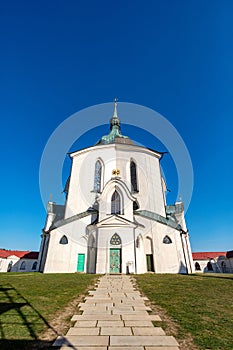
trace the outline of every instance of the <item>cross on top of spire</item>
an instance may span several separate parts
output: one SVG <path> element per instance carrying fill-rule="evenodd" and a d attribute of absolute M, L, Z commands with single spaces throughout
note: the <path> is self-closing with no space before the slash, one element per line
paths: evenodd
<path fill-rule="evenodd" d="M 120 130 L 120 120 L 117 113 L 117 103 L 118 99 L 116 98 L 114 98 L 114 112 L 113 116 L 110 120 L 110 129 L 111 131 L 113 127 L 114 128 L 118 130 L 119 132 Z"/>

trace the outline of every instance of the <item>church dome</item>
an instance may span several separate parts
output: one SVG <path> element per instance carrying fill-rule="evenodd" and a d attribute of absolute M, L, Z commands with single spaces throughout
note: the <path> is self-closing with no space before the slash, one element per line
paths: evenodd
<path fill-rule="evenodd" d="M 121 122 L 118 116 L 117 111 L 117 103 L 115 98 L 114 107 L 114 113 L 111 119 L 110 120 L 110 132 L 108 135 L 104 135 L 96 144 L 96 145 L 107 144 L 117 143 L 126 144 L 134 144 L 131 139 L 127 136 L 122 135 L 120 129 L 121 131 Z"/>

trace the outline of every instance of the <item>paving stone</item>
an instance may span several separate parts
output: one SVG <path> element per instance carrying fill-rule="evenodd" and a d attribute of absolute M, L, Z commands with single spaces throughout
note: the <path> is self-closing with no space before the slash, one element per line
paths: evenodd
<path fill-rule="evenodd" d="M 159 315 L 149 315 L 150 320 L 153 321 L 162 321 Z"/>
<path fill-rule="evenodd" d="M 148 311 L 142 311 L 144 310 L 138 311 L 133 311 L 135 310 L 127 311 L 115 309 L 114 311 L 113 309 L 113 314 L 129 315 L 140 316 L 149 316 L 147 312 Z"/>
<path fill-rule="evenodd" d="M 121 292 L 123 293 L 118 292 L 116 293 L 109 293 L 110 297 L 115 297 L 113 298 L 117 297 L 117 298 L 121 297 L 125 297 L 126 296 L 125 293 Z"/>
<path fill-rule="evenodd" d="M 132 327 L 130 326 L 134 327 L 132 326 L 139 327 L 154 327 L 153 323 L 151 321 L 135 320 L 125 320 L 124 323 L 127 328 L 129 326 Z"/>
<path fill-rule="evenodd" d="M 140 336 L 149 335 L 155 335 L 159 336 L 162 335 L 166 335 L 163 329 L 159 327 L 132 327 L 133 334 L 136 335 Z"/>
<path fill-rule="evenodd" d="M 97 311 L 102 310 L 106 310 L 106 304 L 94 305 L 87 305 L 89 304 L 85 305 L 85 304 L 81 306 L 80 305 L 80 310 L 99 310 Z"/>
<path fill-rule="evenodd" d="M 110 346 L 109 345 L 108 350 L 144 350 L 144 347 L 142 346 L 136 346 L 135 348 L 135 345 L 132 349 L 132 347 L 124 347 L 126 346 L 122 347 L 120 346 L 121 347 L 117 346 Z"/>
<path fill-rule="evenodd" d="M 114 336 L 110 336 L 110 346 L 135 346 L 133 345 L 139 346 L 137 345 L 146 346 L 178 346 L 178 344 L 174 337 L 170 336 L 116 336 L 112 335 Z"/>
<path fill-rule="evenodd" d="M 121 320 L 120 315 L 117 315 L 100 314 L 96 315 L 74 315 L 71 320 L 72 321 L 74 321 L 79 320 L 77 321 L 84 320 L 88 321 L 95 320 L 102 320 L 106 321 L 117 320 Z"/>
<path fill-rule="evenodd" d="M 63 345 L 72 347 L 73 346 L 107 346 L 109 342 L 109 336 L 83 336 L 77 336 L 73 335 L 75 336 L 59 337 L 56 340 L 53 344 L 53 346 L 63 346 Z"/>
<path fill-rule="evenodd" d="M 108 296 L 99 295 L 97 296 L 90 297 L 92 298 L 88 300 L 91 300 L 95 302 L 98 303 L 101 301 L 107 302 L 111 302 L 111 298 Z"/>
<path fill-rule="evenodd" d="M 158 315 L 149 315 L 147 311 L 151 311 L 150 307 L 145 305 L 145 302 L 148 298 L 140 296 L 140 292 L 133 286 L 135 283 L 134 279 L 126 275 L 112 276 L 107 275 L 101 277 L 96 285 L 96 289 L 89 291 L 89 296 L 85 297 L 85 302 L 79 304 L 80 311 L 83 311 L 82 315 L 77 314 L 72 317 L 72 321 L 76 321 L 75 325 L 70 329 L 65 337 L 58 337 L 54 344 L 55 346 L 59 346 L 64 350 L 72 349 L 83 350 L 166 350 L 179 350 L 178 344 L 174 338 L 170 336 L 166 336 L 164 331 L 159 327 L 154 327 L 152 321 L 162 321 Z"/>
<path fill-rule="evenodd" d="M 124 322 L 121 320 L 113 321 L 109 320 L 111 321 L 103 321 L 99 320 L 97 323 L 97 327 L 124 327 Z"/>
<path fill-rule="evenodd" d="M 143 305 L 145 306 L 134 306 L 134 310 L 137 311 L 145 310 L 146 311 L 152 311 L 150 307 Z"/>
<path fill-rule="evenodd" d="M 111 315 L 111 311 L 110 310 L 106 310 L 105 308 L 105 310 L 101 309 L 100 310 L 96 309 L 85 309 L 82 315 L 84 316 L 87 315 L 100 315 L 98 314 L 103 315 Z"/>
<path fill-rule="evenodd" d="M 66 335 L 66 336 L 75 335 L 91 335 L 89 336 L 95 335 L 99 335 L 100 333 L 100 328 L 96 327 L 91 328 L 91 327 L 82 328 L 78 327 L 73 327 L 69 329 Z"/>
<path fill-rule="evenodd" d="M 88 321 L 82 320 L 84 321 L 76 321 L 76 322 L 73 327 L 78 327 L 82 328 L 85 327 L 83 328 L 88 327 L 96 327 L 97 323 L 97 320 L 92 321 Z"/>
<path fill-rule="evenodd" d="M 101 327 L 100 334 L 103 335 L 132 335 L 132 332 L 131 327 Z"/>
<path fill-rule="evenodd" d="M 133 312 L 134 311 L 132 306 L 116 306 L 109 308 L 110 310 L 117 311 L 124 311 L 128 312 L 129 311 Z"/>
<path fill-rule="evenodd" d="M 136 300 L 125 299 L 124 304 L 128 305 L 127 304 L 138 306 L 145 306 L 144 301 L 139 299 L 139 300 L 136 301 Z"/>
<path fill-rule="evenodd" d="M 99 299 L 97 298 L 91 297 L 87 297 L 85 298 L 84 298 L 86 303 L 91 302 L 89 303 L 94 303 L 98 302 L 98 304 L 102 303 L 111 302 L 111 299 L 109 298 L 103 298 L 103 297 Z"/>
<path fill-rule="evenodd" d="M 147 320 L 154 321 L 161 321 L 160 317 L 157 315 L 150 315 L 146 314 L 148 315 L 142 314 L 144 315 L 138 314 L 122 314 L 122 319 L 125 320 L 142 320 L 149 321 Z M 118 315 L 113 315 L 116 316 Z"/>
<path fill-rule="evenodd" d="M 141 298 L 140 293 L 141 292 L 135 291 L 131 291 L 133 292 L 129 292 L 125 293 L 127 297 L 131 297 L 140 296 Z"/>

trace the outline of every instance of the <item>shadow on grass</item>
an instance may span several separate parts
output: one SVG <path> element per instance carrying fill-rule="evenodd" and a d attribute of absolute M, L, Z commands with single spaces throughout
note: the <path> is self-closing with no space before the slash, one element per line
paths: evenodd
<path fill-rule="evenodd" d="M 15 311 L 17 316 L 21 319 L 23 327 L 25 328 L 30 335 L 31 340 L 24 339 L 22 340 L 14 340 L 8 339 L 5 335 L 4 326 L 0 321 L 0 349 L 34 349 L 47 348 L 51 346 L 51 342 L 47 341 L 42 341 L 38 339 L 38 334 L 32 322 L 31 324 L 29 317 L 30 317 L 28 312 L 24 312 L 24 307 L 30 308 L 33 315 L 43 324 L 45 328 L 52 330 L 55 339 L 58 335 L 57 331 L 53 328 L 43 316 L 17 289 L 10 285 L 6 287 L 0 287 L 0 291 L 1 299 L 6 301 L 0 303 L 0 315 L 1 315 L 10 311 Z M 16 328 L 17 326 L 13 320 L 11 325 L 12 329 Z M 22 302 L 17 302 L 20 300 Z"/>
<path fill-rule="evenodd" d="M 0 339 L 0 349 L 3 350 L 29 350 L 48 349 L 55 349 L 52 346 L 53 341 L 49 341 L 29 340 L 14 340 Z"/>

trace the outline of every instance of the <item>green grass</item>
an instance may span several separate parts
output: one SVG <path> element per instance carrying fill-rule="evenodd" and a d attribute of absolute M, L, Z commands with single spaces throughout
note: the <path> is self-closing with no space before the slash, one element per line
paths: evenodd
<path fill-rule="evenodd" d="M 154 275 L 145 274 L 136 276 L 137 283 L 139 287 L 153 303 L 163 308 L 166 312 L 179 327 L 178 338 L 184 338 L 186 333 L 190 333 L 199 349 L 228 350 L 233 350 L 233 275 L 214 274 L 185 275 L 173 275 L 169 274 L 163 275 L 158 274 Z"/>
<path fill-rule="evenodd" d="M 69 302 L 86 291 L 87 286 L 94 283 L 96 276 L 84 274 L 45 274 L 33 273 L 29 274 L 25 273 L 1 273 L 0 279 L 0 349 L 5 343 L 5 348 L 25 348 L 26 341 L 34 341 L 40 339 L 40 333 L 46 329 L 52 329 L 50 323 L 54 316 L 63 310 Z"/>

